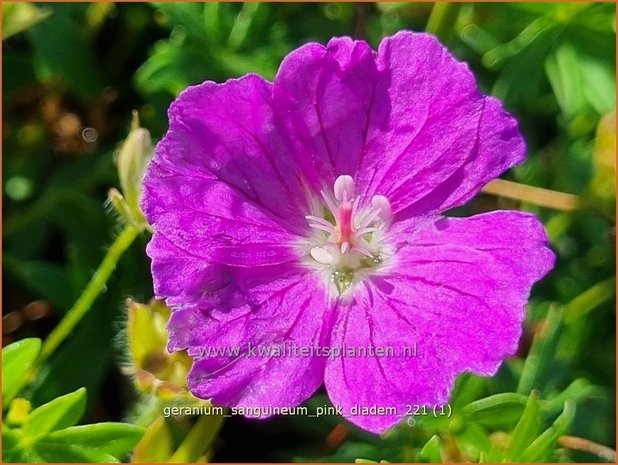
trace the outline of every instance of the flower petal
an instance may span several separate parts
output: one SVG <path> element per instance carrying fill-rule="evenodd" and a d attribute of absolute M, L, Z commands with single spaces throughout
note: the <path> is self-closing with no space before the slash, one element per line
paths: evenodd
<path fill-rule="evenodd" d="M 523 159 L 525 147 L 514 119 L 503 110 L 498 100 L 482 95 L 467 65 L 458 61 L 432 35 L 403 31 L 382 41 L 376 54 L 366 43 L 345 38 L 332 39 L 327 46 L 310 43 L 290 53 L 282 63 L 273 85 L 273 97 L 280 112 L 281 126 L 285 126 L 295 147 L 292 153 L 307 183 L 315 190 L 331 185 L 338 175 L 352 175 L 360 193 L 368 197 L 377 194 L 386 195 L 399 218 L 443 211 L 462 204 L 478 192 L 483 185 Z"/>
<path fill-rule="evenodd" d="M 408 205 L 400 209 L 399 218 L 421 215 L 433 212 L 443 212 L 451 208 L 463 205 L 476 195 L 485 184 L 497 177 L 509 168 L 524 161 L 526 147 L 515 119 L 503 109 L 499 100 L 495 98 L 484 96 L 482 112 L 474 141 L 475 145 L 469 156 L 462 165 L 448 175 L 443 181 L 429 189 L 425 195 L 407 204 L 403 199 L 410 198 L 404 193 L 408 188 L 404 185 L 393 194 L 393 198 L 401 198 L 401 206 Z M 423 179 L 419 176 L 416 180 L 420 183 Z M 438 170 L 435 166 L 428 170 Z"/>
<path fill-rule="evenodd" d="M 304 216 L 309 210 L 297 169 L 288 154 L 289 147 L 274 122 L 270 83 L 254 74 L 219 85 L 209 82 L 187 89 L 172 105 L 169 112 L 170 126 L 168 133 L 158 145 L 144 181 L 143 211 L 155 229 L 180 248 L 210 261 L 243 266 L 266 265 L 288 261 L 298 256 L 291 246 L 298 235 L 305 235 L 307 226 Z"/>
<path fill-rule="evenodd" d="M 378 73 L 375 61 L 375 53 L 366 42 L 341 38 L 331 40 L 326 46 L 312 42 L 290 53 L 283 61 L 273 83 L 273 95 L 281 114 L 282 121 L 295 144 L 294 155 L 307 183 L 315 192 L 325 187 L 331 188 L 338 175 L 356 176 L 364 148 L 372 105 L 388 105 L 385 92 L 382 96 L 373 95 Z"/>
<path fill-rule="evenodd" d="M 353 405 L 395 407 L 396 413 L 374 416 L 349 416 L 349 420 L 370 431 L 381 432 L 399 421 L 407 412 L 408 405 L 439 404 L 446 402 L 456 376 L 465 370 L 484 375 L 493 375 L 504 358 L 515 353 L 521 333 L 525 307 L 532 284 L 544 276 L 553 265 L 554 255 L 548 247 L 543 227 L 533 215 L 519 212 L 495 212 L 468 218 L 443 218 L 427 222 L 409 221 L 393 227 L 401 239 L 394 263 L 380 276 L 372 277 L 355 291 L 353 299 L 346 308 L 339 308 L 339 316 L 332 335 L 332 345 L 393 347 L 395 357 L 341 358 L 328 363 L 325 374 L 325 383 L 332 401 L 349 412 Z M 409 347 L 417 343 L 417 356 L 403 356 L 405 347 Z"/>
<path fill-rule="evenodd" d="M 332 305 L 328 304 L 326 292 L 319 291 L 324 287 L 313 274 L 290 268 L 286 270 L 274 270 L 266 277 L 257 274 L 236 277 L 237 297 L 242 293 L 245 311 L 232 318 L 220 319 L 220 313 L 205 314 L 196 308 L 176 310 L 169 323 L 171 349 L 189 348 L 189 353 L 196 358 L 188 379 L 188 384 L 193 394 L 201 398 L 212 398 L 214 404 L 232 407 L 293 407 L 306 399 L 322 384 L 325 359 L 318 357 L 291 355 L 284 352 L 277 355 L 276 350 L 294 344 L 299 348 L 325 344 L 332 321 Z M 230 300 L 227 296 L 224 303 Z"/>
<path fill-rule="evenodd" d="M 515 164 L 523 161 L 525 148 L 514 119 L 503 111 L 498 100 L 480 95 L 473 75 L 466 64 L 458 61 L 433 36 L 403 31 L 381 42 L 377 59 L 379 68 L 388 82 L 388 91 L 391 107 L 388 125 L 370 134 L 366 149 L 368 154 L 360 168 L 363 177 L 361 181 L 367 194 L 377 193 L 385 195 L 400 218 L 432 212 L 440 212 L 463 203 L 475 194 L 484 184 Z"/>

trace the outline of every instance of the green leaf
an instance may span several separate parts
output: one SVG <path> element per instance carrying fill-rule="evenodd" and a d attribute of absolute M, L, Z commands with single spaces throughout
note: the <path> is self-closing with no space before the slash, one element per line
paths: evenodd
<path fill-rule="evenodd" d="M 545 68 L 550 82 L 562 111 L 568 119 L 571 119 L 584 109 L 586 103 L 583 88 L 582 64 L 578 58 L 576 50 L 569 42 L 561 43 L 545 60 Z"/>
<path fill-rule="evenodd" d="M 242 7 L 229 34 L 227 42 L 228 47 L 232 50 L 237 50 L 242 48 L 253 39 L 251 32 L 255 29 L 256 23 L 260 22 L 259 20 L 267 15 L 269 4 L 260 2 L 245 2 Z"/>
<path fill-rule="evenodd" d="M 15 342 L 2 349 L 2 403 L 3 409 L 7 407 L 12 399 L 17 395 L 25 380 L 28 371 L 34 362 L 40 350 L 41 344 L 40 339 L 34 338 L 29 338 Z"/>
<path fill-rule="evenodd" d="M 585 97 L 592 107 L 600 114 L 616 110 L 616 77 L 614 68 L 606 63 L 592 56 L 583 56 L 584 65 L 582 67 L 582 76 L 584 81 L 583 92 Z"/>
<path fill-rule="evenodd" d="M 171 28 L 175 26 L 182 26 L 190 37 L 205 46 L 208 45 L 206 38 L 205 29 L 203 21 L 203 10 L 204 6 L 202 3 L 186 2 L 178 2 L 174 3 L 164 2 L 156 2 L 152 4 L 164 13 L 168 24 Z"/>
<path fill-rule="evenodd" d="M 120 461 L 112 455 L 100 450 L 88 448 L 80 445 L 68 444 L 60 444 L 44 440 L 34 444 L 34 451 L 48 463 L 116 463 Z"/>
<path fill-rule="evenodd" d="M 547 416 L 551 416 L 559 414 L 564 409 L 564 403 L 568 400 L 574 401 L 578 403 L 585 399 L 589 399 L 593 396 L 601 396 L 602 398 L 601 390 L 596 386 L 591 385 L 589 381 L 583 378 L 578 378 L 571 383 L 568 387 L 558 393 L 553 397 L 543 402 L 542 409 L 543 413 Z"/>
<path fill-rule="evenodd" d="M 585 316 L 593 310 L 600 306 L 607 301 L 614 297 L 616 290 L 616 279 L 614 275 L 611 278 L 597 283 L 570 301 L 564 308 L 564 316 L 565 324 L 570 325 L 577 323 L 579 319 Z"/>
<path fill-rule="evenodd" d="M 223 2 L 206 2 L 204 5 L 203 15 L 204 29 L 205 36 L 213 46 L 219 46 L 225 43 L 232 27 L 234 20 L 233 12 L 229 10 L 234 6 Z"/>
<path fill-rule="evenodd" d="M 454 409 L 458 410 L 460 408 L 480 398 L 484 394 L 487 384 L 487 378 L 470 374 L 471 373 L 465 373 L 457 378 L 456 382 L 450 402 Z"/>
<path fill-rule="evenodd" d="M 50 12 L 41 9 L 32 4 L 23 2 L 16 2 L 14 3 L 6 3 L 3 5 L 2 26 L 2 38 L 3 40 L 11 36 L 28 29 L 49 16 Z"/>
<path fill-rule="evenodd" d="M 12 429 L 3 424 L 2 427 L 2 463 L 21 463 L 42 462 L 45 461 L 34 452 L 34 451 L 20 447 L 19 444 L 23 437 L 22 430 Z"/>
<path fill-rule="evenodd" d="M 520 47 L 523 42 L 525 47 L 517 50 L 514 54 L 510 55 L 511 51 L 506 44 L 490 51 L 483 58 L 483 62 L 489 67 L 501 65 L 500 73 L 494 84 L 492 93 L 505 101 L 505 106 L 524 105 L 529 108 L 537 105 L 546 85 L 546 76 L 544 70 L 537 64 L 543 61 L 551 49 L 552 45 L 559 35 L 559 29 L 552 27 L 552 24 L 541 21 L 534 32 L 529 34 L 532 38 L 522 42 L 515 41 Z"/>
<path fill-rule="evenodd" d="M 523 413 L 520 419 L 512 433 L 506 447 L 504 456 L 507 461 L 518 461 L 519 456 L 523 451 L 534 439 L 540 427 L 539 404 L 537 391 L 533 391 L 530 395 Z"/>
<path fill-rule="evenodd" d="M 35 436 L 41 434 L 66 428 L 75 424 L 80 419 L 84 412 L 86 404 L 86 391 L 83 387 L 74 392 L 57 398 L 33 410 L 23 428 L 25 436 Z"/>
<path fill-rule="evenodd" d="M 206 452 L 216 437 L 219 430 L 223 422 L 223 417 L 216 415 L 206 415 L 199 417 L 182 443 L 168 462 L 195 462 Z"/>
<path fill-rule="evenodd" d="M 144 428 L 131 424 L 106 422 L 96 424 L 75 426 L 51 433 L 46 437 L 45 442 L 68 446 L 73 444 L 86 447 L 88 449 L 112 455 L 116 457 L 121 457 L 133 449 L 144 433 Z"/>
<path fill-rule="evenodd" d="M 148 426 L 140 441 L 133 450 L 132 459 L 133 463 L 142 463 L 165 462 L 170 458 L 173 452 L 173 443 L 171 431 L 163 417 L 159 416 L 153 423 Z"/>
<path fill-rule="evenodd" d="M 11 450 L 5 450 L 3 446 L 3 451 L 2 455 L 3 463 L 42 463 L 46 461 L 33 450 L 29 449 L 15 448 Z"/>
<path fill-rule="evenodd" d="M 64 3 L 49 5 L 53 12 L 52 16 L 46 20 L 29 29 L 27 33 L 33 48 L 35 69 L 39 78 L 42 82 L 52 82 L 59 78 L 73 94 L 87 104 L 92 103 L 100 94 L 103 88 L 101 76 L 90 42 L 79 22 L 84 6 Z"/>
<path fill-rule="evenodd" d="M 517 392 L 521 394 L 527 394 L 533 389 L 541 389 L 545 387 L 552 364 L 555 363 L 555 355 L 560 333 L 562 318 L 562 309 L 550 308 L 544 323 L 544 329 L 534 336 L 533 344 L 527 357 L 525 363 L 517 388 Z"/>
<path fill-rule="evenodd" d="M 463 408 L 462 412 L 468 421 L 474 421 L 486 426 L 499 426 L 513 423 L 520 418 L 526 405 L 527 397 L 521 394 L 513 393 L 500 393 L 470 403 Z"/>
<path fill-rule="evenodd" d="M 560 416 L 556 419 L 554 423 L 529 445 L 521 455 L 521 461 L 530 463 L 545 462 L 551 460 L 554 451 L 559 437 L 566 432 L 574 417 L 575 413 L 575 403 L 569 400 L 565 402 L 563 411 Z"/>
<path fill-rule="evenodd" d="M 437 435 L 433 435 L 429 440 L 422 448 L 420 452 L 420 457 L 424 460 L 431 463 L 442 463 L 441 452 L 441 446 L 439 437 Z"/>
<path fill-rule="evenodd" d="M 155 44 L 153 52 L 149 59 L 143 63 L 134 76 L 137 88 L 144 93 L 149 94 L 160 92 L 167 92 L 174 96 L 189 85 L 203 81 L 217 64 L 213 62 L 207 49 L 191 44 L 180 45 L 170 41 L 161 41 Z"/>
<path fill-rule="evenodd" d="M 12 429 L 4 424 L 2 426 L 2 445 L 3 451 L 8 451 L 16 447 L 22 436 L 21 432 L 18 430 Z"/>
<path fill-rule="evenodd" d="M 479 457 L 483 453 L 487 453 L 491 448 L 492 443 L 487 432 L 480 424 L 474 423 L 468 423 L 466 426 L 464 431 L 457 435 L 457 443 L 460 450 L 470 457 Z"/>

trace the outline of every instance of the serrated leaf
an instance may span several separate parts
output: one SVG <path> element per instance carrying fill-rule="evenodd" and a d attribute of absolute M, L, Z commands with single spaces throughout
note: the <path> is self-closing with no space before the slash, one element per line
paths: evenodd
<path fill-rule="evenodd" d="M 33 410 L 23 428 L 25 436 L 35 436 L 41 434 L 66 428 L 75 424 L 80 419 L 84 412 L 86 404 L 86 391 L 83 387 L 74 392 L 57 398 Z"/>
<path fill-rule="evenodd" d="M 29 338 L 18 341 L 7 346 L 2 351 L 2 403 L 3 409 L 7 407 L 11 401 L 18 393 L 22 386 L 28 371 L 34 362 L 40 350 L 41 344 L 40 339 L 34 338 Z"/>
<path fill-rule="evenodd" d="M 541 423 L 539 413 L 539 409 L 538 392 L 533 391 L 530 395 L 523 413 L 511 435 L 506 447 L 504 456 L 507 461 L 518 461 L 519 456 L 528 445 L 532 443 L 538 432 Z"/>
<path fill-rule="evenodd" d="M 134 425 L 123 423 L 115 423 L 110 422 L 87 425 L 75 426 L 51 433 L 45 439 L 45 443 L 54 443 L 60 445 L 76 445 L 85 447 L 90 450 L 95 450 L 99 452 L 112 455 L 116 457 L 121 457 L 130 451 L 137 443 L 144 434 L 144 428 Z"/>

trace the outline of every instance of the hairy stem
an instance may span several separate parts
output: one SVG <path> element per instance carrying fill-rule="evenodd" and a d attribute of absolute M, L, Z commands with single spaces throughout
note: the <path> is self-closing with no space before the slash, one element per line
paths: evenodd
<path fill-rule="evenodd" d="M 67 337 L 79 322 L 89 310 L 108 280 L 122 255 L 133 242 L 140 232 L 139 228 L 128 224 L 117 237 L 107 252 L 101 263 L 93 275 L 90 281 L 80 296 L 61 321 L 48 336 L 43 343 L 41 351 L 36 363 L 35 368 L 44 364 L 58 347 Z"/>

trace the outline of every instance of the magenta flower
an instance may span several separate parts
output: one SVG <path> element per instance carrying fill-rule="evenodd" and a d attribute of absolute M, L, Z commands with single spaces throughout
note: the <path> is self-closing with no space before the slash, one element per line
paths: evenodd
<path fill-rule="evenodd" d="M 170 350 L 188 349 L 195 360 L 187 382 L 194 395 L 224 406 L 251 407 L 293 407 L 310 397 L 324 382 L 328 395 L 350 421 L 369 431 L 382 432 L 407 414 L 409 404 L 430 405 L 446 403 L 456 376 L 464 371 L 494 375 L 502 360 L 516 351 L 531 285 L 550 271 L 554 260 L 542 225 L 533 215 L 517 211 L 497 211 L 468 218 L 448 218 L 442 213 L 468 201 L 489 181 L 524 159 L 525 146 L 515 121 L 495 98 L 480 94 L 468 66 L 454 59 L 431 35 L 403 32 L 383 40 L 376 53 L 364 42 L 338 37 L 324 46 L 312 42 L 288 54 L 272 83 L 254 74 L 220 84 L 208 82 L 186 89 L 169 108 L 170 129 L 157 147 L 144 182 L 143 210 L 156 232 L 148 246 L 156 295 L 175 309 L 169 322 Z M 397 351 L 389 356 L 249 355 L 249 347 L 287 345 L 300 348 L 371 347 Z M 354 406 L 390 408 L 386 415 L 354 415 Z M 401 356 L 405 351 L 416 344 L 416 356 Z M 207 353 L 214 347 L 229 348 L 229 352 Z"/>

